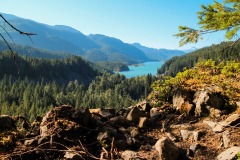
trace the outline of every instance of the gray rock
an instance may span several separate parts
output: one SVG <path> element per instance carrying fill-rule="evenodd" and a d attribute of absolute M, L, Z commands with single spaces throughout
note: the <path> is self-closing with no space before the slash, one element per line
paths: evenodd
<path fill-rule="evenodd" d="M 240 123 L 240 115 L 238 114 L 233 114 L 231 115 L 226 119 L 223 121 L 219 123 L 224 126 L 230 126 L 228 125 L 232 126 L 237 124 Z"/>
<path fill-rule="evenodd" d="M 103 117 L 108 119 L 113 117 L 114 116 L 116 111 L 114 110 L 116 109 L 106 109 L 102 108 L 99 110 L 99 114 Z"/>
<path fill-rule="evenodd" d="M 141 116 L 142 115 L 140 110 L 138 109 L 140 108 L 135 107 L 132 109 L 131 110 L 128 114 L 126 119 L 132 122 L 138 123 L 139 121 L 139 119 Z"/>
<path fill-rule="evenodd" d="M 217 160 L 233 160 L 240 151 L 240 147 L 233 146 L 235 147 L 232 147 L 224 151 L 217 156 Z"/>
<path fill-rule="evenodd" d="M 98 140 L 101 142 L 104 142 L 109 143 L 113 140 L 111 139 L 116 136 L 117 132 L 114 128 L 108 127 L 104 127 L 103 126 L 102 131 L 99 132 L 97 139 Z"/>
<path fill-rule="evenodd" d="M 161 115 L 161 114 L 158 110 L 157 108 L 152 108 L 150 111 L 150 117 L 157 117 Z"/>
<path fill-rule="evenodd" d="M 162 137 L 164 138 L 159 139 L 154 146 L 154 148 L 158 151 L 159 155 L 159 159 L 164 160 L 177 160 L 179 156 L 179 150 L 177 146 L 167 137 Z"/>
<path fill-rule="evenodd" d="M 110 123 L 114 126 L 127 126 L 128 125 L 128 121 L 124 116 L 120 115 L 118 116 L 116 116 L 110 119 Z"/>
<path fill-rule="evenodd" d="M 194 143 L 190 145 L 190 150 L 194 152 L 202 147 L 201 146 L 201 145 L 197 143 Z"/>
<path fill-rule="evenodd" d="M 191 136 L 193 135 L 193 132 L 188 130 L 181 130 L 180 132 L 183 140 L 188 140 L 190 137 Z"/>
<path fill-rule="evenodd" d="M 227 130 L 223 132 L 222 136 L 223 140 L 223 144 L 225 148 L 228 148 L 230 145 L 229 132 L 228 130 Z"/>
<path fill-rule="evenodd" d="M 67 151 L 66 150 L 64 157 L 65 159 L 70 160 L 79 160 L 84 159 L 81 155 L 73 152 Z"/>
<path fill-rule="evenodd" d="M 140 110 L 144 112 L 148 112 L 149 113 L 152 107 L 150 105 L 145 99 L 144 101 L 139 103 L 138 105 L 137 103 L 137 106 Z"/>
<path fill-rule="evenodd" d="M 122 152 L 121 157 L 125 160 L 132 160 L 135 159 L 133 160 L 137 159 L 138 155 L 137 152 L 136 152 L 129 150 L 124 150 L 126 151 Z"/>
<path fill-rule="evenodd" d="M 184 90 L 179 89 L 175 91 L 174 90 L 173 99 L 173 107 L 181 113 L 183 113 L 192 114 L 192 113 L 194 110 L 194 105 L 192 103 L 193 96 L 192 93 L 188 92 Z"/>
<path fill-rule="evenodd" d="M 224 126 L 219 123 L 218 123 L 211 121 L 206 121 L 208 120 L 202 122 L 210 126 L 214 132 L 222 132 L 224 128 Z"/>
<path fill-rule="evenodd" d="M 215 109 L 222 110 L 223 106 L 225 105 L 225 101 L 223 97 L 217 96 L 219 95 L 214 94 L 211 88 L 208 88 L 208 89 L 197 91 L 194 95 L 194 99 L 193 101 L 195 104 L 196 105 L 195 112 L 196 115 L 208 114 L 210 113 L 209 108 L 213 108 Z"/>

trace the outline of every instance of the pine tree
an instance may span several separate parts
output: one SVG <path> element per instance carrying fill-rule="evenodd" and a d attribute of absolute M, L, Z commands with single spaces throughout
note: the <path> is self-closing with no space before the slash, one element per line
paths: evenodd
<path fill-rule="evenodd" d="M 238 0 L 223 0 L 223 3 L 216 2 L 215 0 L 213 4 L 207 6 L 203 5 L 202 4 L 201 9 L 198 13 L 197 12 L 199 21 L 198 24 L 200 25 L 200 29 L 196 29 L 190 28 L 186 26 L 179 26 L 179 33 L 174 36 L 179 37 L 183 38 L 179 42 L 180 46 L 182 46 L 188 43 L 194 43 L 198 42 L 199 39 L 202 39 L 202 35 L 214 32 L 221 31 L 226 31 L 225 37 L 228 41 L 229 40 L 233 39 L 237 34 L 240 28 L 240 1 Z"/>

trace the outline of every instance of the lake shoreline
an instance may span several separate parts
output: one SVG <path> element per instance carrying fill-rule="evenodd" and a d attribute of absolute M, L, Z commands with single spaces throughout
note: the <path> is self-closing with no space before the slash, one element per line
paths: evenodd
<path fill-rule="evenodd" d="M 149 62 L 141 63 L 141 65 L 129 65 L 129 67 L 128 65 L 129 71 L 117 72 L 114 73 L 118 73 L 126 76 L 126 78 L 131 78 L 139 76 L 143 76 L 148 74 L 157 75 L 157 70 L 162 66 L 164 62 L 162 61 L 156 61 L 152 62 L 153 61 Z"/>

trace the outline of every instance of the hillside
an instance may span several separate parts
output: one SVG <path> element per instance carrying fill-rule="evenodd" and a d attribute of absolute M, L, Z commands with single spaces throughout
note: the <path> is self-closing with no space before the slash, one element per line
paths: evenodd
<path fill-rule="evenodd" d="M 144 52 L 147 57 L 153 60 L 158 61 L 165 61 L 175 56 L 180 56 L 186 54 L 184 51 L 176 50 L 160 49 L 151 48 L 143 46 L 142 45 L 138 43 L 133 43 L 135 44 L 131 44 L 135 47 L 139 49 Z"/>
<path fill-rule="evenodd" d="M 240 44 L 239 42 L 234 45 L 235 46 L 230 47 L 230 45 L 234 42 L 222 42 L 222 43 L 203 48 L 198 50 L 184 55 L 179 57 L 174 57 L 166 61 L 161 67 L 158 71 L 158 74 L 164 74 L 172 76 L 176 75 L 178 72 L 183 71 L 184 67 L 188 68 L 192 68 L 196 63 L 202 61 L 206 61 L 207 59 L 211 59 L 217 62 L 218 63 L 222 61 L 230 60 L 234 60 L 239 61 L 240 59 Z"/>
<path fill-rule="evenodd" d="M 209 61 L 196 64 L 195 68 L 186 70 L 173 78 L 167 78 L 157 81 L 153 85 L 154 90 L 146 100 L 119 110 L 115 108 L 96 108 L 92 109 L 91 106 L 83 107 L 75 107 L 67 105 L 60 105 L 51 109 L 42 116 L 37 116 L 35 121 L 29 124 L 25 118 L 21 116 L 17 116 L 13 117 L 4 115 L 0 115 L 0 121 L 2 125 L 0 127 L 0 158 L 7 159 L 74 159 L 107 159 L 120 159 L 124 160 L 135 159 L 143 159 L 190 160 L 201 159 L 199 160 L 212 159 L 223 160 L 240 158 L 240 137 L 239 133 L 240 119 L 240 89 L 239 85 L 240 71 L 240 63 L 236 62 L 223 62 L 217 65 L 214 61 Z M 107 82 L 102 85 L 105 81 L 99 80 L 100 83 L 93 86 L 91 88 L 109 86 L 113 85 L 109 82 L 121 81 L 121 77 L 116 76 L 114 81 L 104 78 Z M 21 124 L 17 128 L 15 125 L 17 122 Z"/>
<path fill-rule="evenodd" d="M 10 43 L 9 43 L 12 48 L 14 52 L 18 53 L 20 55 L 30 57 L 41 58 L 54 59 L 65 58 L 72 55 L 70 53 L 62 52 L 56 52 L 42 49 L 38 49 L 31 46 L 24 46 L 16 44 Z M 5 42 L 1 41 L 0 42 L 0 52 L 4 51 L 8 51 L 10 49 L 6 46 Z"/>
<path fill-rule="evenodd" d="M 130 64 L 134 64 L 146 62 L 151 61 L 163 61 L 168 59 L 174 56 L 178 56 L 184 54 L 184 52 L 175 50 L 157 49 L 150 48 L 135 44 L 133 45 L 124 42 L 116 38 L 103 35 L 99 34 L 91 34 L 88 36 L 73 28 L 68 26 L 60 25 L 51 26 L 46 24 L 39 23 L 32 20 L 25 19 L 12 15 L 1 13 L 11 24 L 17 28 L 26 32 L 36 33 L 37 35 L 29 37 L 25 36 L 21 36 L 7 25 L 4 26 L 6 30 L 12 38 L 11 39 L 3 29 L 0 30 L 0 32 L 11 44 L 12 48 L 17 45 L 24 46 L 30 46 L 42 50 L 59 53 L 69 53 L 81 56 L 90 61 L 95 62 L 120 62 Z M 39 52 L 34 49 L 33 48 L 34 52 Z M 2 19 L 0 22 L 4 23 Z M 44 56 L 47 53 L 43 53 Z M 12 42 L 13 38 L 14 42 Z"/>
<path fill-rule="evenodd" d="M 11 75 L 16 78 L 20 77 L 20 78 L 24 79 L 26 77 L 33 80 L 37 81 L 41 81 L 43 78 L 45 82 L 55 81 L 62 84 L 70 82 L 78 79 L 79 83 L 89 84 L 99 73 L 98 71 L 92 68 L 88 62 L 84 61 L 81 57 L 73 56 L 68 58 L 62 59 L 54 59 L 52 60 L 35 58 L 23 57 L 17 55 L 13 58 L 11 53 L 8 52 L 0 54 L 0 76 L 1 80 L 5 75 Z"/>

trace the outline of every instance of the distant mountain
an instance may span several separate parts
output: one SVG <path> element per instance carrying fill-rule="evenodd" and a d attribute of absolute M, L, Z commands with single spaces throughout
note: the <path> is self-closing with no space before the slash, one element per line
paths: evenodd
<path fill-rule="evenodd" d="M 23 56 L 24 55 L 30 57 L 39 58 L 56 59 L 60 59 L 65 58 L 70 56 L 72 54 L 65 52 L 58 52 L 52 51 L 41 49 L 36 48 L 29 46 L 24 46 L 16 44 L 10 43 L 9 44 L 13 50 L 13 51 L 18 53 L 18 54 Z M 5 42 L 0 40 L 0 52 L 4 51 L 8 51 L 9 49 L 5 43 Z"/>
<path fill-rule="evenodd" d="M 52 26 L 36 22 L 32 20 L 20 18 L 16 16 L 8 14 L 1 13 L 12 25 L 21 30 L 27 32 L 36 33 L 37 35 L 29 37 L 21 35 L 9 26 L 5 24 L 5 28 L 14 41 L 14 43 L 11 39 L 3 29 L 0 29 L 0 33 L 11 43 L 23 46 L 29 46 L 33 47 L 27 51 L 33 50 L 33 48 L 37 48 L 44 51 L 48 50 L 51 52 L 72 53 L 73 54 L 79 55 L 88 60 L 94 62 L 101 62 L 105 61 L 110 62 L 121 62 L 127 64 L 132 64 L 141 63 L 149 61 L 164 61 L 174 56 L 179 56 L 185 53 L 177 50 L 157 49 L 145 47 L 140 45 L 136 43 L 132 45 L 124 42 L 116 38 L 98 34 L 92 34 L 88 36 L 84 35 L 79 31 L 71 27 L 62 25 L 58 25 Z M 0 23 L 4 23 L 1 19 Z M 16 51 L 20 51 L 17 48 Z M 36 53 L 37 51 L 34 49 Z"/>
<path fill-rule="evenodd" d="M 163 49 L 159 49 L 151 48 L 143 46 L 142 45 L 138 43 L 133 43 L 135 44 L 131 44 L 135 47 L 139 49 L 144 52 L 146 56 L 150 59 L 152 59 L 158 61 L 164 61 L 171 58 L 175 56 L 180 56 L 185 54 L 185 52 L 178 50 L 173 50 Z"/>
<path fill-rule="evenodd" d="M 17 28 L 23 31 L 28 32 L 34 33 L 38 34 L 35 36 L 31 36 L 32 41 L 26 36 L 21 36 L 15 31 L 9 27 L 10 26 L 5 25 L 6 29 L 10 34 L 16 44 L 32 46 L 39 48 L 55 51 L 61 51 L 70 52 L 76 54 L 80 54 L 84 52 L 86 50 L 96 48 L 100 48 L 95 43 L 88 39 L 88 37 L 83 34 L 79 31 L 67 26 L 58 25 L 56 26 L 51 26 L 33 21 L 31 20 L 20 18 L 12 15 L 6 14 L 1 13 L 9 22 Z M 5 32 L 4 30 L 0 30 L 1 34 L 2 34 L 6 37 L 8 37 Z M 11 41 L 11 39 L 7 40 Z M 0 22 L 2 21 L 1 19 Z"/>
<path fill-rule="evenodd" d="M 129 44 L 125 43 L 118 39 L 111 37 L 106 36 L 104 35 L 96 34 L 92 34 L 88 36 L 92 41 L 101 47 L 100 49 L 103 54 L 104 52 L 104 54 L 108 60 L 109 61 L 119 61 L 127 61 L 131 63 L 140 63 L 148 61 L 151 61 L 142 51 L 135 47 Z"/>

